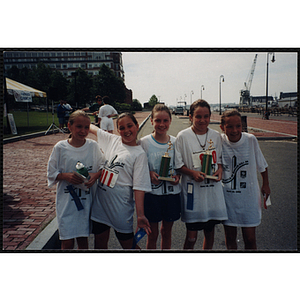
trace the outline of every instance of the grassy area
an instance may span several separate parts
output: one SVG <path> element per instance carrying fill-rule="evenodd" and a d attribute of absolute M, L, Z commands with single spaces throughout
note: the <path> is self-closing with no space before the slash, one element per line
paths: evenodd
<path fill-rule="evenodd" d="M 52 123 L 52 113 L 48 111 L 48 123 L 47 120 L 47 112 L 29 111 L 27 118 L 27 111 L 13 111 L 9 113 L 13 114 L 17 130 L 17 136 L 27 134 L 43 131 L 46 131 Z M 5 132 L 4 133 L 4 138 L 7 138 L 15 136 L 10 133 L 10 128 L 8 124 L 9 129 L 9 133 Z M 59 126 L 58 118 L 56 112 L 54 115 L 54 122 L 56 126 Z M 3 121 L 5 127 L 7 127 L 7 120 L 5 117 Z M 94 121 L 94 117 L 90 119 Z M 28 124 L 28 118 L 29 120 L 29 127 Z"/>

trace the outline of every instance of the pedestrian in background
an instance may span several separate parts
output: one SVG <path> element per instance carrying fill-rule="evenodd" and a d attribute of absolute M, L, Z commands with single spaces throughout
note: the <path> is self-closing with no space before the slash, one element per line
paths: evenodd
<path fill-rule="evenodd" d="M 112 118 L 117 116 L 118 114 L 114 107 L 109 104 L 110 102 L 110 100 L 108 96 L 104 96 L 102 99 L 102 101 L 103 105 L 100 107 L 98 116 L 100 124 L 100 128 L 110 133 L 113 133 L 114 127 L 113 120 Z"/>
<path fill-rule="evenodd" d="M 65 122 L 65 116 L 66 108 L 64 106 L 64 101 L 62 100 L 60 100 L 60 102 L 58 106 L 57 107 L 57 115 L 59 122 L 59 127 L 62 131 L 63 130 Z"/>
<path fill-rule="evenodd" d="M 47 170 L 48 186 L 50 187 L 57 184 L 56 195 L 56 213 L 58 224 L 59 237 L 61 241 L 61 250 L 74 249 L 74 240 L 77 239 L 78 249 L 88 249 L 88 239 L 90 232 L 90 212 L 93 199 L 95 195 L 96 187 L 94 184 L 99 177 L 104 163 L 104 159 L 101 153 L 97 142 L 86 138 L 89 132 L 90 122 L 90 118 L 85 112 L 78 110 L 71 114 L 68 125 L 71 135 L 67 140 L 59 141 L 54 147 L 49 159 Z M 83 182 L 83 179 L 76 175 L 76 165 L 79 160 L 88 170 L 90 178 L 85 185 L 87 189 L 82 189 L 77 186 Z M 71 184 L 84 209 L 79 210 L 75 204 L 74 197 L 67 189 Z"/>
<path fill-rule="evenodd" d="M 224 221 L 225 239 L 227 249 L 237 249 L 237 228 L 241 226 L 245 249 L 257 250 L 256 239 L 256 227 L 261 223 L 261 195 L 256 172 L 260 172 L 262 177 L 262 184 L 261 191 L 264 196 L 264 205 L 266 209 L 266 201 L 270 194 L 270 190 L 268 176 L 268 165 L 261 151 L 256 136 L 242 131 L 242 127 L 241 114 L 236 110 L 226 110 L 221 117 L 221 129 L 225 132 L 222 135 L 222 151 L 223 177 L 222 181 L 228 216 L 228 220 Z"/>
<path fill-rule="evenodd" d="M 92 112 L 92 115 L 94 115 L 94 124 L 99 127 L 99 120 L 98 118 L 99 110 L 102 104 L 102 97 L 99 95 L 98 94 L 95 98 L 96 100 L 97 101 L 90 106 L 82 109 L 84 111 L 88 112 L 88 111 Z"/>
<path fill-rule="evenodd" d="M 72 108 L 70 104 L 69 105 L 65 99 L 63 102 L 63 106 L 65 109 L 65 119 L 64 124 L 67 129 L 68 129 L 68 123 L 70 115 L 72 111 Z"/>
<path fill-rule="evenodd" d="M 181 175 L 174 172 L 174 147 L 175 137 L 171 136 L 167 134 L 172 118 L 169 108 L 163 104 L 156 104 L 152 111 L 150 119 L 154 129 L 153 133 L 142 138 L 139 142 L 147 154 L 152 186 L 152 191 L 145 194 L 145 215 L 150 222 L 151 232 L 148 236 L 147 243 L 147 249 L 156 249 L 156 245 L 159 233 L 159 222 L 161 222 L 160 232 L 161 234 L 161 249 L 171 249 L 171 244 L 172 228 L 174 221 L 180 219 L 180 214 L 181 208 L 180 197 L 181 187 L 179 183 Z M 162 157 L 167 152 L 170 159 L 170 166 L 168 170 L 168 176 L 174 179 L 174 181 L 168 181 L 159 179 L 159 175 Z"/>
<path fill-rule="evenodd" d="M 182 195 L 181 200 L 182 205 L 181 209 L 182 217 L 182 221 L 186 223 L 187 232 L 184 245 L 184 249 L 193 249 L 197 239 L 197 234 L 199 230 L 204 230 L 204 236 L 203 249 L 212 249 L 214 241 L 214 226 L 227 218 L 226 207 L 221 183 L 222 171 L 221 150 L 222 146 L 220 133 L 208 127 L 211 115 L 211 110 L 209 104 L 204 100 L 199 99 L 190 106 L 190 114 L 189 116 L 192 126 L 179 132 L 176 138 L 175 145 L 175 167 L 182 175 Z M 212 153 L 213 158 L 212 167 L 212 173 L 218 179 L 206 179 L 204 174 L 201 170 L 202 163 L 201 158 L 209 148 Z"/>

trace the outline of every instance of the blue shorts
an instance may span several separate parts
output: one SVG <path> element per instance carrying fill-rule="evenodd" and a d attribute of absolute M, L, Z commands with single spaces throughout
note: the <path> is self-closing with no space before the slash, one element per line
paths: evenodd
<path fill-rule="evenodd" d="M 144 201 L 144 209 L 145 215 L 149 221 L 155 223 L 159 222 L 163 220 L 166 221 L 171 222 L 175 221 L 179 219 L 181 214 L 181 205 L 180 194 L 159 195 L 155 195 L 150 193 L 146 193 Z"/>
<path fill-rule="evenodd" d="M 66 118 L 62 117 L 57 119 L 59 119 L 59 124 L 65 124 L 65 119 Z"/>

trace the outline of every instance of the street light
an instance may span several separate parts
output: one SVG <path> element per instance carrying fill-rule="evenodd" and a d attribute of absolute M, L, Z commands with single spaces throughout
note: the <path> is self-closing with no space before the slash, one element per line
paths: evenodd
<path fill-rule="evenodd" d="M 219 113 L 221 116 L 221 82 L 224 82 L 224 77 L 225 76 L 221 75 L 219 81 Z M 223 79 L 222 81 L 220 80 Z"/>
<path fill-rule="evenodd" d="M 202 99 L 202 90 L 206 89 L 204 87 L 204 85 L 201 85 L 201 92 L 200 90 L 201 95 L 200 99 Z"/>
<path fill-rule="evenodd" d="M 192 96 L 194 93 L 192 89 L 191 94 L 191 99 L 190 104 L 192 104 Z"/>
<path fill-rule="evenodd" d="M 266 77 L 266 109 L 265 116 L 267 120 L 268 118 L 268 75 L 269 59 L 269 55 L 273 54 L 271 61 L 273 64 L 275 61 L 275 53 L 273 52 L 268 52 L 267 55 L 267 60 Z"/>

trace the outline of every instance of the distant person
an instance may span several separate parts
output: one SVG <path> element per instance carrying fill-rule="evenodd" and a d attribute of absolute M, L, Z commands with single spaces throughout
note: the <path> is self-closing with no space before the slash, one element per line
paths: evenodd
<path fill-rule="evenodd" d="M 161 235 L 161 249 L 171 249 L 171 245 L 172 229 L 174 221 L 180 219 L 181 205 L 180 197 L 181 187 L 179 183 L 180 179 L 180 174 L 172 173 L 174 170 L 174 160 L 175 152 L 174 147 L 175 137 L 168 135 L 167 133 L 172 120 L 169 108 L 163 104 L 156 104 L 153 109 L 151 115 L 151 122 L 154 129 L 153 133 L 144 137 L 138 142 L 147 154 L 150 173 L 150 177 L 152 186 L 152 191 L 145 194 L 145 201 L 144 206 L 146 218 L 149 220 L 151 228 L 151 232 L 148 236 L 147 243 L 147 249 L 156 249 L 156 245 L 160 230 Z M 167 177 L 172 177 L 175 181 L 164 181 L 159 179 L 160 166 L 162 157 L 167 151 L 170 158 L 170 165 L 168 171 L 169 173 Z M 161 226 L 159 231 L 159 222 L 161 222 Z"/>
<path fill-rule="evenodd" d="M 210 122 L 211 112 L 210 105 L 204 100 L 199 99 L 190 106 L 190 113 L 189 117 L 192 123 L 192 126 L 179 132 L 176 138 L 175 145 L 175 167 L 182 175 L 181 183 L 182 187 L 181 201 L 182 203 L 181 220 L 186 223 L 186 237 L 184 245 L 184 249 L 193 249 L 197 239 L 198 231 L 203 230 L 204 234 L 203 249 L 212 249 L 214 241 L 214 230 L 216 225 L 227 219 L 227 214 L 221 181 L 222 173 L 222 167 L 221 152 L 222 146 L 220 133 L 208 127 Z M 201 169 L 203 156 L 210 147 L 212 155 L 212 162 L 210 175 L 216 176 L 216 179 L 207 179 Z"/>
<path fill-rule="evenodd" d="M 74 249 L 74 239 L 77 239 L 78 249 L 88 249 L 88 238 L 90 234 L 90 214 L 93 197 L 97 188 L 95 184 L 96 180 L 100 177 L 101 171 L 104 164 L 104 158 L 96 141 L 86 138 L 89 132 L 90 122 L 90 117 L 84 111 L 78 110 L 70 115 L 68 126 L 71 133 L 70 137 L 66 140 L 60 141 L 55 145 L 49 158 L 47 170 L 48 186 L 50 187 L 57 184 L 56 197 L 56 212 L 58 223 L 58 231 L 62 249 Z M 89 190 L 82 190 L 79 184 L 82 184 L 83 180 L 75 174 L 76 170 L 76 165 L 79 160 L 88 170 L 90 178 L 85 185 Z M 84 209 L 78 210 L 73 197 L 68 191 L 67 187 L 72 185 L 73 189 L 82 205 Z"/>
<path fill-rule="evenodd" d="M 99 95 L 98 94 L 95 98 L 96 100 L 97 101 L 90 106 L 82 109 L 84 111 L 88 111 L 92 112 L 92 115 L 94 115 L 94 124 L 99 127 L 99 121 L 98 116 L 99 110 L 102 104 L 102 97 Z"/>
<path fill-rule="evenodd" d="M 237 249 L 237 228 L 241 226 L 245 249 L 257 250 L 256 239 L 256 227 L 261 223 L 261 197 L 260 190 L 257 178 L 257 172 L 260 172 L 262 177 L 262 184 L 261 191 L 264 196 L 264 205 L 266 209 L 266 201 L 270 193 L 270 189 L 269 185 L 267 163 L 261 151 L 257 140 L 255 136 L 248 133 L 242 132 L 242 127 L 241 114 L 236 110 L 226 110 L 221 117 L 221 129 L 225 132 L 222 135 L 222 149 L 223 177 L 222 182 L 228 216 L 228 220 L 224 221 L 225 239 L 227 249 Z"/>
<path fill-rule="evenodd" d="M 68 101 L 63 101 L 63 106 L 66 110 L 65 111 L 65 120 L 64 124 L 67 129 L 68 127 L 68 123 L 70 115 L 72 111 L 72 109 L 71 105 L 66 102 Z"/>
<path fill-rule="evenodd" d="M 64 100 L 60 100 L 60 104 L 57 107 L 57 115 L 59 122 L 59 127 L 62 131 L 63 130 L 65 122 L 65 116 L 66 108 L 64 106 Z"/>
<path fill-rule="evenodd" d="M 113 133 L 114 127 L 113 119 L 112 118 L 118 115 L 118 113 L 113 106 L 109 105 L 110 101 L 109 97 L 108 96 L 104 96 L 102 99 L 103 104 L 104 105 L 100 107 L 98 118 L 99 117 L 100 124 L 100 128 L 110 133 Z"/>

